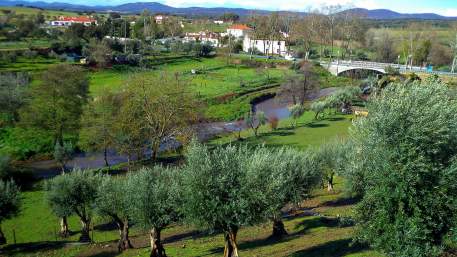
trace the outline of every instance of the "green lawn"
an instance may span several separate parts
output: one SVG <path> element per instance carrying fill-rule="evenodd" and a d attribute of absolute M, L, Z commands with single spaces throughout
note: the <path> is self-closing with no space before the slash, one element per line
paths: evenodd
<path fill-rule="evenodd" d="M 128 81 L 131 76 L 136 73 L 141 73 L 147 76 L 158 76 L 162 73 L 167 73 L 171 75 L 176 73 L 181 74 L 181 79 L 190 85 L 190 89 L 200 99 L 207 104 L 206 117 L 211 119 L 224 120 L 234 120 L 250 110 L 250 101 L 255 97 L 267 92 L 270 92 L 272 87 L 277 86 L 284 76 L 294 72 L 284 68 L 271 68 L 258 70 L 254 68 L 250 68 L 243 65 L 227 65 L 225 58 L 197 58 L 185 56 L 183 57 L 170 57 L 166 58 L 162 57 L 155 60 L 159 65 L 154 66 L 154 69 L 145 70 L 137 68 L 130 68 L 123 66 L 116 66 L 113 68 L 90 73 L 90 90 L 92 95 L 95 96 L 102 94 L 107 89 L 115 91 Z M 192 74 L 190 70 L 196 70 L 198 74 Z"/>
<path fill-rule="evenodd" d="M 18 57 L 18 59 L 13 63 L 6 63 L 2 61 L 0 61 L 0 71 L 9 72 L 24 72 L 28 71 L 33 72 L 39 72 L 43 71 L 47 69 L 52 65 L 59 63 L 60 63 L 60 61 L 56 59 L 38 57 L 31 59 L 26 58 L 22 57 Z"/>
<path fill-rule="evenodd" d="M 37 8 L 21 7 L 17 7 L 3 6 L 1 7 L 0 8 L 0 16 L 5 15 L 4 11 L 14 11 L 16 14 L 21 15 L 19 14 L 26 15 L 35 15 L 39 13 L 40 12 L 47 18 L 51 18 L 61 16 L 74 16 L 79 15 L 75 12 L 64 11 L 54 10 L 42 10 Z"/>
<path fill-rule="evenodd" d="M 256 138 L 251 130 L 246 130 L 241 133 L 243 140 L 241 143 L 246 143 L 254 145 L 263 144 L 274 147 L 279 146 L 288 146 L 303 149 L 311 146 L 317 146 L 325 142 L 333 140 L 336 137 L 342 138 L 346 137 L 348 133 L 348 129 L 351 125 L 352 115 L 334 115 L 318 120 L 314 120 L 314 112 L 307 112 L 297 121 L 297 127 L 292 127 L 293 123 L 292 119 L 287 119 L 280 121 L 278 129 L 272 131 L 268 125 L 263 126 L 259 129 L 260 135 Z M 212 144 L 216 144 L 239 143 L 236 138 L 237 137 L 236 133 L 230 135 L 222 136 L 211 141 Z"/>
<path fill-rule="evenodd" d="M 24 50 L 32 48 L 46 48 L 50 47 L 51 43 L 49 40 L 35 39 L 23 39 L 25 40 L 17 41 L 7 41 L 1 40 L 0 43 L 0 51 L 13 50 Z"/>

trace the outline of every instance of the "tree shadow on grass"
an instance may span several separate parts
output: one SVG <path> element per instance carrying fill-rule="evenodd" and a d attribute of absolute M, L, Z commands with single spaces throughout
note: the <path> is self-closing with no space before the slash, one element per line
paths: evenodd
<path fill-rule="evenodd" d="M 317 216 L 312 218 L 306 219 L 297 224 L 296 223 L 295 229 L 298 229 L 298 231 L 290 235 L 297 235 L 304 234 L 308 231 L 314 228 L 324 227 L 331 228 L 337 227 L 339 226 L 339 222 L 337 219 L 325 217 L 319 217 Z"/>
<path fill-rule="evenodd" d="M 4 256 L 2 254 L 10 255 L 14 254 L 25 253 L 32 253 L 40 251 L 56 250 L 59 249 L 64 248 L 71 241 L 60 241 L 56 242 L 50 241 L 42 241 L 44 242 L 23 243 L 7 245 L 2 248 L 0 248 L 0 256 Z"/>
<path fill-rule="evenodd" d="M 324 120 L 326 120 L 334 122 L 335 121 L 341 121 L 347 119 L 343 117 L 331 117 L 326 119 Z"/>
<path fill-rule="evenodd" d="M 186 239 L 193 239 L 193 240 L 205 237 L 207 237 L 210 233 L 203 231 L 202 231 L 195 230 L 191 231 L 183 233 L 170 236 L 166 237 L 163 241 L 163 243 L 171 243 L 179 241 Z M 213 236 L 216 236 L 220 234 L 218 233 L 216 234 L 211 234 Z"/>
<path fill-rule="evenodd" d="M 238 245 L 239 250 L 244 250 L 262 247 L 287 242 L 299 237 L 299 235 L 287 235 L 280 239 L 271 237 L 256 239 L 245 241 L 239 242 Z M 208 255 L 222 254 L 224 250 L 224 247 L 216 247 L 210 250 Z"/>
<path fill-rule="evenodd" d="M 332 241 L 307 249 L 301 250 L 296 252 L 291 255 L 293 257 L 342 257 L 347 255 L 356 253 L 364 251 L 369 249 L 368 247 L 360 244 L 355 243 L 353 244 L 351 239 L 341 239 L 339 240 Z"/>
<path fill-rule="evenodd" d="M 105 252 L 101 252 L 94 254 L 89 254 L 86 256 L 95 257 L 112 257 L 120 255 L 122 253 L 120 253 L 116 251 L 103 251 Z"/>
<path fill-rule="evenodd" d="M 111 231 L 118 230 L 118 228 L 115 222 L 106 222 L 108 223 L 98 224 L 94 226 L 95 231 L 101 232 L 102 231 Z M 131 226 L 130 222 L 129 225 Z"/>
<path fill-rule="evenodd" d="M 313 128 L 319 128 L 328 127 L 329 125 L 330 124 L 315 123 L 309 123 L 305 125 L 306 127 Z"/>
<path fill-rule="evenodd" d="M 277 130 L 275 131 L 268 132 L 266 133 L 262 133 L 261 136 L 289 136 L 295 134 L 295 133 L 289 130 L 289 131 L 284 130 L 282 131 Z"/>
<path fill-rule="evenodd" d="M 342 198 L 335 200 L 328 201 L 321 204 L 320 207 L 339 207 L 351 205 L 357 204 L 360 200 L 361 199 L 357 198 L 350 197 L 348 198 Z"/>

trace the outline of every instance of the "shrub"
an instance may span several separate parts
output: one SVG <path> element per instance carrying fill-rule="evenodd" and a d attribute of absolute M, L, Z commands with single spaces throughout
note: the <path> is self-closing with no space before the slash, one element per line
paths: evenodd
<path fill-rule="evenodd" d="M 279 118 L 275 116 L 271 117 L 268 120 L 269 125 L 272 131 L 276 130 L 278 128 L 279 122 Z"/>

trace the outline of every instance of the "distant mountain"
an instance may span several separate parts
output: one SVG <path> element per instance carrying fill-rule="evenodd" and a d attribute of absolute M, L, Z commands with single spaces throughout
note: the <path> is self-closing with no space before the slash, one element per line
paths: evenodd
<path fill-rule="evenodd" d="M 166 13 L 193 16 L 219 16 L 225 13 L 230 12 L 235 13 L 241 16 L 246 16 L 254 12 L 258 14 L 267 14 L 272 12 L 270 11 L 239 8 L 231 8 L 219 7 L 213 8 L 197 7 L 177 8 L 155 2 L 142 2 L 130 3 L 114 6 L 99 6 L 79 5 L 57 2 L 49 3 L 41 1 L 32 2 L 21 0 L 0 0 L 0 6 L 18 6 L 16 5 L 31 6 L 46 9 L 53 9 L 73 11 L 89 11 L 108 12 L 110 11 L 126 13 L 139 13 L 146 9 L 154 13 Z M 379 9 L 371 10 L 359 8 L 355 8 L 344 11 L 343 13 L 349 12 L 363 16 L 369 19 L 390 19 L 388 20 L 400 19 L 440 20 L 457 20 L 457 17 L 447 17 L 432 13 L 404 14 L 385 9 Z M 303 12 L 287 12 L 299 15 L 307 15 Z"/>
<path fill-rule="evenodd" d="M 385 9 L 377 9 L 371 10 L 360 8 L 353 8 L 355 9 L 350 9 L 343 12 L 349 12 L 355 14 L 357 14 L 370 19 L 384 20 L 405 19 L 431 20 L 456 20 L 457 17 L 449 17 L 443 16 L 433 13 L 419 13 L 409 14 L 399 13 L 391 10 Z"/>

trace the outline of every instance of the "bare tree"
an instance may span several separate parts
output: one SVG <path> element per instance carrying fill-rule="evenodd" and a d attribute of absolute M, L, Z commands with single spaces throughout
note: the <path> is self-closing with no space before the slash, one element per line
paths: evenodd
<path fill-rule="evenodd" d="M 303 72 L 300 74 L 292 75 L 286 78 L 284 83 L 280 87 L 278 94 L 280 98 L 288 102 L 291 102 L 295 105 L 304 105 L 305 101 L 309 98 L 310 94 L 314 92 L 317 88 L 316 77 L 312 70 L 312 64 L 306 62 L 302 64 L 301 71 Z"/>

